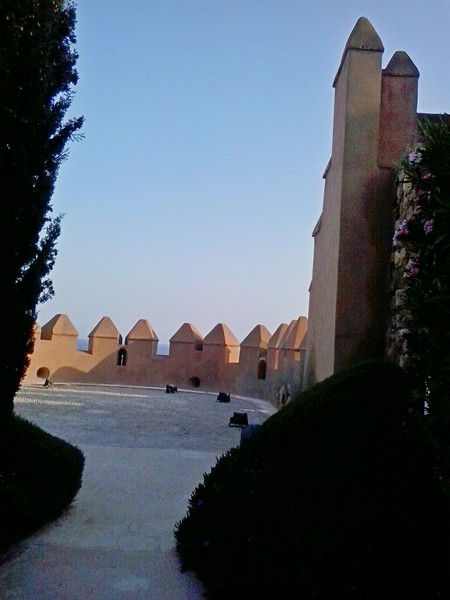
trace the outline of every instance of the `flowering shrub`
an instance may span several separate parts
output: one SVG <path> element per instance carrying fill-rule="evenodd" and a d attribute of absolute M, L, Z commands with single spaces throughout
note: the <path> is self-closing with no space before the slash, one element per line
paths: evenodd
<path fill-rule="evenodd" d="M 407 371 L 415 384 L 416 396 L 421 406 L 425 406 L 431 418 L 450 418 L 450 128 L 448 116 L 444 115 L 437 119 L 426 119 L 420 123 L 421 141 L 402 159 L 398 172 L 395 234 L 393 238 L 392 301 L 392 316 L 388 344 L 388 356 Z"/>

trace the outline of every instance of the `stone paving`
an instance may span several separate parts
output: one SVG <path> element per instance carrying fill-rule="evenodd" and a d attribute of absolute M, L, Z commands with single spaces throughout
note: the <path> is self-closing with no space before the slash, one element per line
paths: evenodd
<path fill-rule="evenodd" d="M 202 586 L 192 573 L 181 573 L 173 535 L 175 523 L 185 515 L 190 494 L 223 453 L 240 442 L 241 429 L 227 426 L 234 411 L 247 412 L 249 424 L 260 424 L 276 410 L 268 402 L 231 396 L 230 404 L 216 402 L 217 394 L 181 391 L 171 394 L 159 389 L 106 386 L 55 385 L 51 388 L 27 385 L 16 397 L 15 411 L 48 432 L 76 445 L 84 452 L 86 459 L 82 488 L 64 515 L 0 557 L 0 599 L 6 600 L 203 600 Z"/>

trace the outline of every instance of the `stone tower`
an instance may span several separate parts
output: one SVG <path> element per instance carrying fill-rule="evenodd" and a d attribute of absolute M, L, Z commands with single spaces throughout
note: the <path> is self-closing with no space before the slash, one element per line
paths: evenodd
<path fill-rule="evenodd" d="M 322 214 L 314 230 L 314 256 L 309 308 L 305 377 L 306 387 L 360 360 L 383 356 L 387 307 L 387 290 L 389 259 L 393 228 L 392 202 L 395 165 L 408 145 L 416 135 L 418 71 L 405 53 L 396 53 L 386 69 L 382 71 L 381 62 L 384 49 L 380 38 L 368 20 L 361 16 L 350 34 L 333 85 L 335 90 L 332 155 L 324 175 L 325 184 Z"/>

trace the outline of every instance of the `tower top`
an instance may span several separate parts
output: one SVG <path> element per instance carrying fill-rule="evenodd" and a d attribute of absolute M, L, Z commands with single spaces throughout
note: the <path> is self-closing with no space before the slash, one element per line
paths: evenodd
<path fill-rule="evenodd" d="M 377 33 L 370 22 L 366 17 L 360 17 L 354 27 L 348 39 L 346 46 L 344 50 L 344 54 L 350 49 L 355 49 L 369 51 L 378 51 L 383 52 L 384 48 L 381 40 Z"/>
<path fill-rule="evenodd" d="M 334 88 L 338 78 L 348 51 L 353 50 L 373 52 L 384 52 L 384 47 L 380 38 L 370 22 L 366 17 L 360 17 L 356 23 L 347 41 L 336 76 L 333 83 Z"/>
<path fill-rule="evenodd" d="M 409 77 L 419 77 L 420 75 L 419 71 L 407 53 L 403 51 L 396 51 L 389 62 L 387 66 L 383 71 L 384 75 L 394 76 Z"/>

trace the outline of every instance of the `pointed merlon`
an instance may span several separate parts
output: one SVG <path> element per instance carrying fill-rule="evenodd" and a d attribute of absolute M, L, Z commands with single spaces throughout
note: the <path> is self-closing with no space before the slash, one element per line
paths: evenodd
<path fill-rule="evenodd" d="M 172 343 L 182 343 L 203 342 L 203 336 L 193 324 L 189 323 L 184 323 L 170 339 L 169 342 Z"/>
<path fill-rule="evenodd" d="M 383 75 L 395 76 L 402 77 L 414 77 L 418 78 L 420 75 L 419 71 L 407 53 L 403 51 L 396 51 L 389 62 L 387 66 L 383 71 Z"/>
<path fill-rule="evenodd" d="M 78 331 L 77 331 L 67 315 L 63 314 L 57 314 L 41 328 L 41 339 L 46 340 L 51 340 L 53 335 L 78 336 Z"/>
<path fill-rule="evenodd" d="M 293 322 L 286 333 L 286 337 L 284 339 L 284 345 L 285 349 L 294 350 L 299 350 L 302 346 L 302 341 L 304 346 L 304 340 L 307 329 L 307 320 L 304 316 L 299 318 L 299 319 Z"/>
<path fill-rule="evenodd" d="M 104 316 L 90 333 L 87 338 L 95 337 L 97 338 L 118 339 L 119 337 L 119 332 L 114 324 L 110 318 L 111 317 Z"/>
<path fill-rule="evenodd" d="M 271 334 L 268 330 L 264 325 L 259 324 L 249 333 L 241 343 L 241 347 L 258 348 L 267 349 Z"/>
<path fill-rule="evenodd" d="M 148 320 L 141 319 L 137 321 L 137 322 L 129 333 L 126 337 L 126 344 L 130 341 L 159 341 L 159 338 L 157 336 Z"/>
<path fill-rule="evenodd" d="M 280 343 L 284 336 L 288 328 L 288 324 L 287 323 L 283 323 L 279 325 L 279 326 L 268 342 L 268 348 L 273 349 L 279 348 L 280 347 Z"/>
<path fill-rule="evenodd" d="M 234 346 L 239 346 L 239 342 L 227 325 L 223 323 L 218 323 L 204 339 L 204 344 L 207 345 Z"/>
<path fill-rule="evenodd" d="M 286 347 L 286 340 L 290 338 L 291 338 L 293 330 L 295 329 L 297 322 L 296 320 L 292 320 L 289 324 L 287 328 L 285 330 L 279 341 L 279 347 L 285 349 Z"/>

